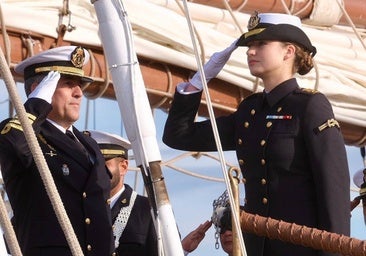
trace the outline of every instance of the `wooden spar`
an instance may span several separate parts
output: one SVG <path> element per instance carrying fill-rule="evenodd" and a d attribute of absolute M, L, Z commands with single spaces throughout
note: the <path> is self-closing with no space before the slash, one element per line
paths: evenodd
<path fill-rule="evenodd" d="M 192 75 L 194 71 L 166 63 L 158 62 L 144 57 L 138 56 L 151 108 L 158 108 L 168 112 L 174 93 L 176 84 L 187 79 Z M 3 33 L 0 34 L 0 46 L 4 51 L 6 56 L 10 57 L 10 67 L 16 82 L 23 82 L 23 78 L 14 72 L 14 66 L 31 54 L 35 54 L 39 52 L 56 46 L 73 44 L 72 43 L 36 33 L 32 33 L 32 48 L 27 47 L 26 39 L 29 35 L 18 29 L 8 27 L 7 32 L 10 43 L 10 49 L 5 48 Z M 89 49 L 92 55 L 91 61 L 85 69 L 86 75 L 93 77 L 95 81 L 89 85 L 84 90 L 85 96 L 92 99 L 98 97 L 110 99 L 116 99 L 111 78 L 107 73 L 106 64 L 102 48 L 88 45 L 82 45 Z M 223 80 L 213 78 L 210 82 L 209 90 L 216 115 L 228 114 L 234 111 L 240 102 L 246 97 L 253 93 L 252 91 L 242 88 Z M 366 145 L 366 127 L 355 125 L 350 123 L 340 122 L 346 146 L 347 145 L 360 147 Z M 204 96 L 199 111 L 199 115 L 206 117 L 208 116 Z"/>
<path fill-rule="evenodd" d="M 229 0 L 228 3 L 232 10 L 238 10 L 241 12 L 250 14 L 255 11 L 262 12 L 266 12 L 287 13 L 282 3 L 283 2 L 285 3 L 287 8 L 302 19 L 309 18 L 313 10 L 316 1 L 312 0 L 304 1 L 298 1 L 286 0 L 282 1 L 274 0 L 260 0 L 262 1 L 254 0 Z M 363 0 L 343 0 L 344 5 L 345 9 L 350 17 L 352 17 L 352 20 L 356 27 L 361 28 L 366 28 L 366 2 Z M 224 6 L 223 0 L 194 0 L 195 3 L 207 5 L 219 8 L 225 9 L 225 4 Z M 340 19 L 338 25 L 349 25 L 344 15 Z M 334 5 L 338 4 L 335 2 L 339 0 L 334 0 Z"/>

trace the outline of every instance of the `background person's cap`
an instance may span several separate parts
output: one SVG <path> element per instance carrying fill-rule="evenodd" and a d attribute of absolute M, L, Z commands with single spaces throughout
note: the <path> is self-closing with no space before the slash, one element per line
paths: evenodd
<path fill-rule="evenodd" d="M 97 142 L 102 153 L 105 159 L 109 159 L 117 157 L 122 157 L 126 159 L 128 159 L 128 150 L 131 149 L 131 143 L 127 140 L 118 135 L 105 132 L 104 132 L 92 130 L 86 132 Z"/>

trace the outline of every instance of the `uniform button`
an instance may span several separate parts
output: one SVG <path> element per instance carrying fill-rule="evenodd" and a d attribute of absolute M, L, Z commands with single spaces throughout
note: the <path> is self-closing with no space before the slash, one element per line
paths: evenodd
<path fill-rule="evenodd" d="M 267 204 L 268 203 L 268 199 L 264 197 L 262 200 L 263 205 L 264 204 Z"/>
<path fill-rule="evenodd" d="M 282 107 L 278 107 L 277 110 L 277 112 L 281 112 L 282 111 Z"/>
<path fill-rule="evenodd" d="M 267 143 L 266 142 L 265 140 L 261 140 L 260 145 L 263 146 Z"/>
<path fill-rule="evenodd" d="M 240 139 L 238 139 L 238 144 L 241 145 L 242 145 L 242 140 Z"/>
<path fill-rule="evenodd" d="M 245 122 L 244 125 L 245 128 L 248 128 L 249 127 L 249 123 L 247 122 Z"/>
<path fill-rule="evenodd" d="M 266 184 L 266 179 L 262 178 L 264 179 L 261 179 L 261 184 L 264 185 Z"/>
<path fill-rule="evenodd" d="M 266 163 L 265 159 L 261 159 L 261 165 L 265 165 Z"/>
<path fill-rule="evenodd" d="M 86 192 L 83 192 L 82 197 L 84 198 L 88 197 L 87 196 Z"/>
<path fill-rule="evenodd" d="M 250 113 L 252 114 L 250 115 L 255 115 L 255 111 L 256 112 L 253 108 Z"/>
<path fill-rule="evenodd" d="M 87 246 L 87 250 L 90 251 L 92 250 L 92 247 L 89 243 Z"/>
<path fill-rule="evenodd" d="M 267 122 L 266 127 L 269 128 L 272 126 L 272 122 L 268 121 L 270 122 Z"/>
<path fill-rule="evenodd" d="M 239 159 L 238 163 L 239 161 L 239 165 L 244 165 L 244 161 L 245 160 Z"/>
<path fill-rule="evenodd" d="M 86 218 L 85 221 L 85 222 L 88 226 L 91 222 L 90 218 Z"/>
<path fill-rule="evenodd" d="M 114 252 L 113 251 L 112 256 L 116 256 L 116 253 Z"/>
<path fill-rule="evenodd" d="M 246 178 L 243 178 L 242 181 L 245 185 L 247 181 Z"/>
<path fill-rule="evenodd" d="M 111 202 L 111 199 L 107 199 L 107 201 L 106 201 L 109 206 Z"/>

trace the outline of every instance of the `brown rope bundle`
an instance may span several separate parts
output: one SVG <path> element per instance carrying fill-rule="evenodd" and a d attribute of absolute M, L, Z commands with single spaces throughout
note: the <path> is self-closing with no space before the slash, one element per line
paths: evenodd
<path fill-rule="evenodd" d="M 271 239 L 277 239 L 286 242 L 291 242 L 291 243 L 329 252 L 338 253 L 351 256 L 364 256 L 366 253 L 366 241 L 363 241 L 342 235 L 304 226 L 264 217 L 257 215 L 251 214 L 241 211 L 240 218 L 241 228 L 243 232 L 249 232 L 261 236 L 265 236 Z"/>

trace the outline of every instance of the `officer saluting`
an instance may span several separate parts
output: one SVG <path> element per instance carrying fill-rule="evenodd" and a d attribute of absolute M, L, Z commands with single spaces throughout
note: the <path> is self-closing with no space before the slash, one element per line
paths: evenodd
<path fill-rule="evenodd" d="M 95 141 L 77 130 L 73 125 L 79 118 L 80 105 L 83 95 L 81 88 L 84 83 L 93 81 L 84 75 L 82 68 L 89 61 L 89 55 L 86 49 L 73 46 L 63 46 L 42 52 L 19 63 L 15 68 L 15 72 L 24 75 L 25 89 L 28 98 L 24 105 L 31 122 L 65 208 L 84 254 L 96 256 L 112 255 L 114 251 L 113 237 L 109 206 L 107 201 L 109 197 L 111 175 L 105 166 L 104 159 Z M 0 125 L 0 153 L 1 169 L 6 189 L 14 214 L 12 221 L 23 255 L 28 256 L 48 255 L 57 256 L 71 256 L 70 249 L 54 212 L 22 130 L 19 120 L 15 117 L 3 121 Z"/>
<path fill-rule="evenodd" d="M 349 194 L 350 180 L 345 147 L 339 124 L 335 118 L 330 102 L 321 92 L 300 88 L 295 77 L 296 73 L 303 76 L 313 68 L 313 58 L 316 53 L 316 49 L 302 29 L 301 21 L 297 16 L 275 13 L 257 13 L 249 20 L 247 32 L 225 50 L 214 54 L 204 67 L 205 77 L 210 79 L 216 76 L 237 47 L 247 46 L 246 52 L 247 64 L 252 75 L 261 79 L 264 88 L 263 92 L 253 94 L 242 101 L 232 115 L 217 117 L 216 121 L 223 150 L 235 150 L 245 185 L 245 211 L 250 213 L 346 235 L 350 234 L 350 211 Z M 200 74 L 196 73 L 190 81 L 178 84 L 165 126 L 163 141 L 169 146 L 180 150 L 199 151 L 216 151 L 215 140 L 210 121 L 195 122 L 195 117 L 201 100 L 202 88 Z M 329 254 L 293 244 L 245 233 L 244 239 L 248 256 L 266 256 L 289 255 L 316 256 Z"/>

